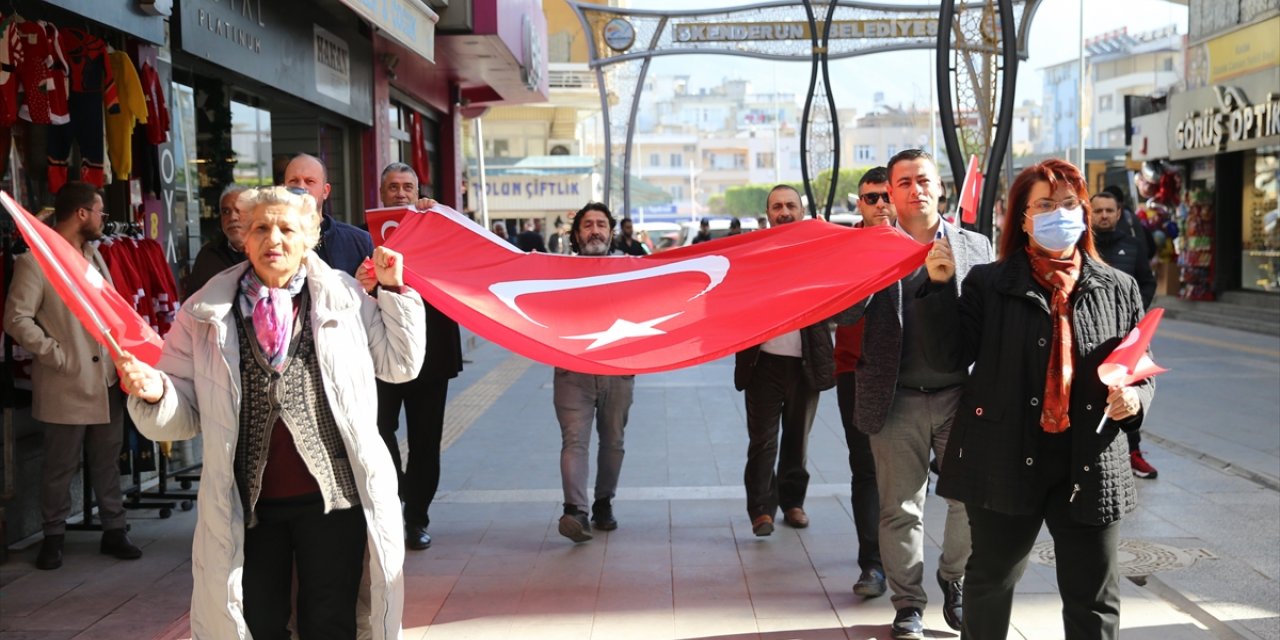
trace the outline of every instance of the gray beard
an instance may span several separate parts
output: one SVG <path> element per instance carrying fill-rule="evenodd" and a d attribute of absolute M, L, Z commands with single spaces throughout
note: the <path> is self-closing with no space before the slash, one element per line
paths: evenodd
<path fill-rule="evenodd" d="M 580 255 L 589 256 L 603 256 L 608 254 L 609 250 L 609 242 L 601 240 L 593 240 L 585 243 L 581 246 Z"/>

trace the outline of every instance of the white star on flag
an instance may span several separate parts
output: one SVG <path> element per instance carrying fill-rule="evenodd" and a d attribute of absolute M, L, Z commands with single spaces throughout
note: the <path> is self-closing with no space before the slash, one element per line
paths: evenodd
<path fill-rule="evenodd" d="M 629 338 L 662 335 L 667 332 L 654 328 L 655 325 L 680 315 L 682 311 L 669 315 L 638 323 L 618 318 L 608 330 L 572 336 L 562 336 L 563 339 L 586 340 L 594 340 L 591 344 L 586 347 L 587 351 Z"/>

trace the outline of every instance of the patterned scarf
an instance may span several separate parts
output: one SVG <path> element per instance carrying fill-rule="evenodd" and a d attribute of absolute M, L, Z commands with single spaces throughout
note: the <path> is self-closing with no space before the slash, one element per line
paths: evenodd
<path fill-rule="evenodd" d="M 1073 343 L 1071 319 L 1070 297 L 1079 276 L 1082 262 L 1080 251 L 1074 251 L 1070 258 L 1060 259 L 1040 255 L 1028 245 L 1026 249 L 1035 280 L 1051 292 L 1050 308 L 1053 334 L 1048 366 L 1040 425 L 1048 433 L 1060 433 L 1071 427 L 1069 415 L 1071 384 L 1073 376 Z"/>
<path fill-rule="evenodd" d="M 305 287 L 306 268 L 303 264 L 284 288 L 272 288 L 265 285 L 258 277 L 251 266 L 240 280 L 241 308 L 245 313 L 251 313 L 255 336 L 264 355 L 272 367 L 278 371 L 282 371 L 293 328 L 293 308 L 292 299 Z"/>

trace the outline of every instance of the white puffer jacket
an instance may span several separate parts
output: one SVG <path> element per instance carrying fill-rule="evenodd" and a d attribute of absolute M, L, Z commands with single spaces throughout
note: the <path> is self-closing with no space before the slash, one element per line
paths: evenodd
<path fill-rule="evenodd" d="M 395 467 L 377 429 L 375 377 L 388 382 L 410 381 L 420 369 L 424 355 L 425 319 L 423 302 L 417 293 L 398 294 L 380 291 L 376 300 L 365 294 L 351 276 L 330 268 L 313 253 L 306 257 L 312 328 L 326 395 L 348 453 L 368 527 L 367 600 L 363 593 L 357 615 L 361 638 L 384 640 L 400 638 L 403 601 L 403 529 Z M 194 640 L 250 639 L 243 613 L 242 588 L 244 514 L 233 473 L 241 403 L 239 345 L 232 308 L 238 296 L 238 282 L 248 265 L 238 265 L 220 273 L 181 307 L 157 368 L 164 374 L 164 396 L 154 405 L 130 397 L 129 410 L 141 433 L 156 441 L 172 441 L 204 436 L 204 458 L 198 498 L 198 522 L 193 544 L 192 632 Z"/>

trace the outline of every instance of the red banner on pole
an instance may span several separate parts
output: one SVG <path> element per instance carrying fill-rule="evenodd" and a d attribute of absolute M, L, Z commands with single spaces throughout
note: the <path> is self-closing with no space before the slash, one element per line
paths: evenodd
<path fill-rule="evenodd" d="M 983 181 L 983 176 L 979 169 L 979 162 L 976 155 L 971 155 L 963 184 L 960 191 L 958 206 L 960 218 L 965 224 L 977 224 L 977 214 L 981 196 Z"/>

